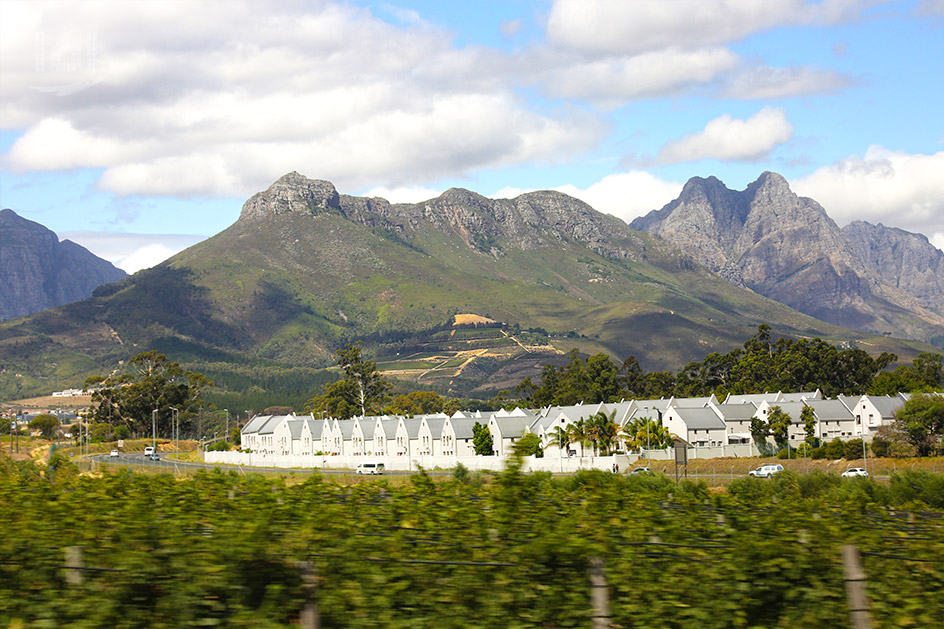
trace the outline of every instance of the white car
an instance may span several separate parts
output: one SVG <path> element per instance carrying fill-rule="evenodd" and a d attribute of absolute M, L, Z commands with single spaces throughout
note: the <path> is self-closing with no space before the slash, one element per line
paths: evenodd
<path fill-rule="evenodd" d="M 781 472 L 785 468 L 780 464 L 767 464 L 749 472 L 750 476 L 761 478 L 767 478 L 775 474 Z"/>
<path fill-rule="evenodd" d="M 146 446 L 144 450 L 144 456 L 147 457 L 154 454 L 155 450 L 153 446 Z"/>
<path fill-rule="evenodd" d="M 863 468 L 850 468 L 843 472 L 841 476 L 846 478 L 851 477 L 869 477 L 868 472 Z"/>
<path fill-rule="evenodd" d="M 112 449 L 109 454 L 109 457 L 114 458 L 118 458 L 119 456 L 119 451 L 116 449 Z"/>
<path fill-rule="evenodd" d="M 362 475 L 380 475 L 384 473 L 385 469 L 385 465 L 382 463 L 361 463 L 356 468 L 355 473 Z"/>

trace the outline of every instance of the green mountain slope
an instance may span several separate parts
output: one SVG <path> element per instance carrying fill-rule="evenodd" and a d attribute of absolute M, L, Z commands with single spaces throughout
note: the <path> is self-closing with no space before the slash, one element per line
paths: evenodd
<path fill-rule="evenodd" d="M 248 378 L 257 389 L 304 388 L 318 368 L 330 366 L 332 353 L 345 342 L 362 339 L 389 372 L 457 393 L 487 392 L 515 383 L 575 345 L 585 352 L 607 351 L 620 359 L 634 353 L 646 368 L 677 368 L 714 350 L 728 350 L 752 335 L 758 323 L 768 322 L 780 333 L 863 340 L 863 335 L 823 323 L 722 280 L 673 247 L 565 195 L 550 192 L 532 193 L 510 200 L 491 200 L 464 190 L 451 190 L 423 204 L 401 204 L 339 195 L 331 184 L 291 173 L 247 201 L 236 224 L 158 266 L 98 289 L 91 299 L 0 324 L 0 394 L 12 396 L 79 384 L 86 374 L 107 371 L 140 350 L 159 349 L 189 368 L 207 371 L 231 387 L 244 386 Z M 506 330 L 482 335 L 445 334 L 455 314 L 474 313 L 506 324 Z M 908 354 L 908 348 L 883 338 L 881 348 Z M 518 339 L 515 329 L 544 330 Z"/>

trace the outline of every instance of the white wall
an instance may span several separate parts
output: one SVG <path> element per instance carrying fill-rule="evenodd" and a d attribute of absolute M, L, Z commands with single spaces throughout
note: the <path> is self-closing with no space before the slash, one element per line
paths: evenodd
<path fill-rule="evenodd" d="M 405 471 L 416 471 L 421 467 L 428 470 L 439 469 L 453 469 L 459 462 L 471 471 L 502 471 L 505 467 L 506 459 L 495 456 L 468 456 L 464 457 L 422 456 L 409 457 L 405 456 L 374 457 L 368 456 L 293 455 L 279 455 L 230 451 L 226 452 L 206 452 L 204 456 L 206 463 L 241 465 L 251 467 L 351 469 L 366 461 L 383 462 L 388 470 Z M 617 455 L 603 457 L 539 458 L 523 456 L 523 471 L 573 472 L 583 469 L 611 470 L 614 463 L 619 465 L 621 471 L 626 471 L 639 457 L 635 455 Z"/>

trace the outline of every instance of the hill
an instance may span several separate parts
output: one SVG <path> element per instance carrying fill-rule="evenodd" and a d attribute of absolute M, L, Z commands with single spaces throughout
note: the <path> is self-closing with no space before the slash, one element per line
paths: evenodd
<path fill-rule="evenodd" d="M 0 267 L 3 271 L 3 280 L 0 284 L 0 320 L 14 318 L 90 297 L 96 287 L 125 277 L 126 273 L 69 240 L 60 241 L 55 233 L 38 223 L 22 218 L 9 208 L 0 211 Z"/>
<path fill-rule="evenodd" d="M 924 236 L 857 221 L 841 230 L 815 200 L 795 195 L 782 175 L 766 172 L 742 191 L 730 190 L 715 177 L 690 179 L 677 199 L 662 208 L 632 222 L 631 227 L 653 233 L 682 249 L 735 285 L 745 287 L 824 321 L 866 332 L 909 337 L 944 347 L 944 254 L 932 246 Z"/>
<path fill-rule="evenodd" d="M 862 335 L 822 322 L 721 279 L 679 249 L 561 193 L 543 191 L 495 201 L 466 190 L 453 189 L 421 204 L 392 204 L 383 199 L 340 195 L 332 184 L 290 173 L 246 202 L 237 223 L 158 266 L 97 289 L 92 298 L 0 325 L 0 392 L 19 395 L 80 383 L 87 373 L 108 371 L 135 353 L 153 348 L 229 387 L 311 391 L 315 370 L 331 365 L 333 351 L 347 342 L 361 339 L 385 369 L 455 394 L 484 393 L 518 382 L 575 345 L 584 352 L 605 351 L 620 359 L 635 354 L 646 369 L 677 368 L 714 350 L 730 350 L 751 336 L 759 323 L 769 322 L 777 333 L 876 343 L 874 349 L 910 353 L 902 342 Z M 474 333 L 453 326 L 456 315 L 471 313 L 503 324 Z"/>

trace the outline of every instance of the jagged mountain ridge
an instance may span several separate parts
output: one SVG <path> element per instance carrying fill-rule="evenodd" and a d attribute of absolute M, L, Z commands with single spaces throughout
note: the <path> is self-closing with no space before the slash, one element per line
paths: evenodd
<path fill-rule="evenodd" d="M 742 191 L 730 190 L 716 178 L 691 178 L 677 199 L 661 208 L 631 222 L 631 227 L 656 234 L 685 251 L 735 285 L 746 287 L 805 313 L 831 323 L 870 332 L 890 334 L 940 343 L 944 341 L 944 312 L 941 300 L 940 260 L 926 239 L 900 231 L 893 238 L 884 227 L 851 225 L 842 231 L 815 200 L 795 195 L 782 175 L 766 172 Z"/>
<path fill-rule="evenodd" d="M 782 333 L 849 339 L 858 337 L 723 281 L 676 248 L 560 192 L 537 192 L 499 201 L 457 188 L 423 203 L 400 204 L 339 194 L 332 184 L 290 173 L 247 201 L 234 225 L 158 266 L 98 289 L 92 299 L 34 315 L 14 325 L 0 326 L 0 362 L 31 368 L 35 378 L 68 377 L 63 364 L 110 366 L 145 348 L 171 349 L 183 364 L 269 362 L 285 365 L 322 366 L 330 363 L 332 352 L 345 342 L 364 338 L 371 352 L 395 352 L 403 335 L 441 325 L 457 313 L 474 313 L 523 328 L 543 328 L 551 333 L 551 354 L 579 346 L 584 352 L 607 351 L 621 359 L 634 353 L 646 368 L 677 368 L 712 351 L 735 348 L 764 321 Z M 484 389 L 538 373 L 549 356 L 523 348 L 520 357 L 473 359 L 449 385 L 457 390 Z M 34 358 L 55 355 L 74 358 L 45 368 Z"/>
<path fill-rule="evenodd" d="M 0 267 L 3 271 L 3 278 L 0 284 L 0 320 L 10 319 L 87 298 L 100 285 L 122 279 L 127 274 L 70 240 L 59 241 L 56 234 L 39 223 L 23 218 L 10 209 L 2 209 L 0 213 Z"/>

